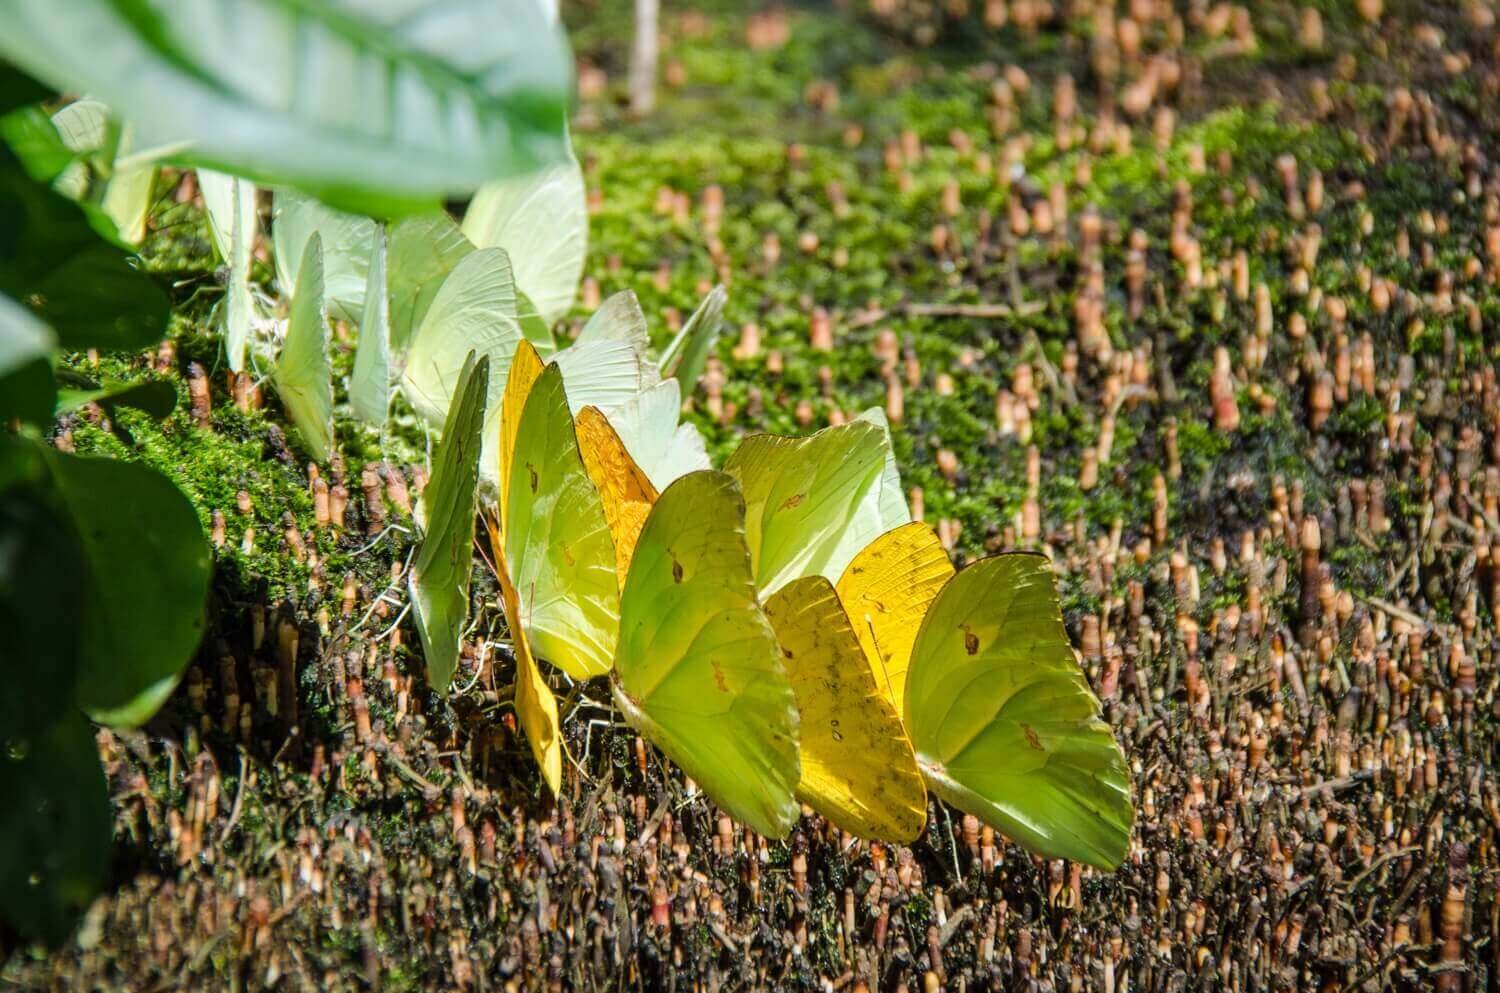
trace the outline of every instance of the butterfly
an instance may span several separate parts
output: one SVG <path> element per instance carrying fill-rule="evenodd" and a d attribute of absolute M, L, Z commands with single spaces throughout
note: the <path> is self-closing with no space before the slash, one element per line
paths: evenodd
<path fill-rule="evenodd" d="M 611 681 L 613 697 L 629 723 L 659 747 L 725 811 L 761 834 L 779 838 L 787 833 L 801 812 L 794 794 L 801 775 L 796 701 L 773 627 L 757 597 L 745 538 L 743 498 L 733 477 L 705 469 L 682 476 L 665 489 L 650 509 L 630 560 L 620 599 L 620 631 Z"/>
<path fill-rule="evenodd" d="M 837 592 L 855 628 L 872 673 L 898 711 L 925 782 L 941 797 L 1037 853 L 1112 869 L 1126 857 L 1134 814 L 1124 757 L 1076 660 L 1066 634 L 1049 561 L 1039 554 L 1011 553 L 984 558 L 955 573 L 937 538 L 926 526 L 915 522 L 884 534 L 853 559 L 837 584 Z"/>

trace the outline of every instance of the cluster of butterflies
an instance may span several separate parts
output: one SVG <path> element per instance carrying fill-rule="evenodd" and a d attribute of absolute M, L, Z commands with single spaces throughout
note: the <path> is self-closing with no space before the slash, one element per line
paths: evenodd
<path fill-rule="evenodd" d="M 429 529 L 410 581 L 421 628 L 431 611 L 429 579 L 436 572 L 440 589 L 466 582 L 477 503 L 462 496 L 484 456 L 485 403 L 492 376 L 503 378 L 495 443 L 497 496 L 480 502 L 517 661 L 515 709 L 546 782 L 559 789 L 564 747 L 556 702 L 537 661 L 544 658 L 578 680 L 608 677 L 614 701 L 630 724 L 671 758 L 724 810 L 765 836 L 785 836 L 806 804 L 856 836 L 905 843 L 924 829 L 928 788 L 1034 852 L 1110 868 L 1124 860 L 1133 818 L 1125 760 L 1069 647 L 1048 559 L 1034 554 L 999 554 L 956 571 L 931 528 L 910 518 L 879 411 L 804 437 L 748 436 L 721 470 L 646 468 L 618 419 L 594 405 L 571 403 L 568 370 L 522 341 L 499 374 L 486 358 L 471 356 L 464 368 L 429 483 Z M 432 674 L 445 687 L 452 668 Z"/>
<path fill-rule="evenodd" d="M 406 219 L 388 228 L 291 193 L 275 193 L 273 240 L 278 284 L 290 299 L 285 327 L 267 318 L 248 275 L 257 222 L 253 184 L 200 171 L 211 232 L 230 273 L 221 315 L 232 369 L 278 343 L 270 378 L 306 447 L 321 461 L 334 451 L 330 315 L 359 325 L 349 399 L 356 417 L 382 426 L 396 390 L 441 438 L 418 512 L 425 533 L 408 581 L 431 684 L 447 690 L 467 623 L 476 521 L 485 521 L 517 665 L 514 706 L 546 783 L 559 790 L 564 746 L 557 704 L 539 659 L 580 680 L 606 677 L 624 718 L 672 759 L 723 809 L 765 836 L 785 836 L 806 804 L 856 836 L 905 843 L 922 833 L 929 790 L 1036 853 L 1113 868 L 1126 856 L 1133 817 L 1126 764 L 1068 643 L 1048 560 L 1030 553 L 992 556 L 956 572 L 933 531 L 911 518 L 880 410 L 804 438 L 752 435 L 714 472 L 698 430 L 681 420 L 681 382 L 695 382 L 718 334 L 725 293 L 713 291 L 659 357 L 650 356 L 646 319 L 632 293 L 608 298 L 566 348 L 555 343 L 550 328 L 572 305 L 587 239 L 581 173 L 572 165 L 481 190 L 461 227 L 443 213 Z"/>
<path fill-rule="evenodd" d="M 287 303 L 264 300 L 249 276 L 259 221 L 254 183 L 204 169 L 198 173 L 211 235 L 227 269 L 226 293 L 218 312 L 229 366 L 234 371 L 269 366 L 270 380 L 308 451 L 321 462 L 334 451 L 334 386 L 329 317 L 359 326 L 358 346 L 348 386 L 349 407 L 357 418 L 379 428 L 385 424 L 396 392 L 432 431 L 442 427 L 465 356 L 472 351 L 502 366 L 523 340 L 568 372 L 573 401 L 612 410 L 630 402 L 641 409 L 636 419 L 669 427 L 663 453 L 691 465 L 708 465 L 701 438 L 691 426 L 678 424 L 681 399 L 678 380 L 696 380 L 717 333 L 724 291 L 712 292 L 660 359 L 649 359 L 646 317 L 631 292 L 608 299 L 572 342 L 561 348 L 550 329 L 572 306 L 588 245 L 584 181 L 575 160 L 557 166 L 485 186 L 472 200 L 461 226 L 444 211 L 407 217 L 387 227 L 373 219 L 338 211 L 293 190 L 275 190 L 271 235 L 277 284 Z M 500 382 L 492 387 L 488 437 L 494 438 Z M 485 459 L 484 482 L 493 486 L 493 457 Z M 271 316 L 284 308 L 284 322 Z"/>

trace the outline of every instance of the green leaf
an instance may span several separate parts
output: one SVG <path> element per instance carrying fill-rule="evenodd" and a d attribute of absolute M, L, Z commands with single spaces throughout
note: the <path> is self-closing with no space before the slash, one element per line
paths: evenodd
<path fill-rule="evenodd" d="M 47 87 L 8 63 L 0 61 L 0 114 L 8 113 L 13 110 L 45 100 L 52 96 L 52 91 Z"/>
<path fill-rule="evenodd" d="M 675 376 L 683 385 L 684 393 L 691 395 L 722 330 L 724 307 L 727 301 L 727 290 L 722 286 L 716 286 L 708 295 L 670 343 L 660 358 L 659 367 L 663 376 Z"/>
<path fill-rule="evenodd" d="M 37 105 L 16 110 L 0 118 L 0 135 L 19 158 L 27 172 L 40 183 L 51 184 L 78 159 L 78 155 L 65 144 L 54 123 L 44 109 Z"/>
<path fill-rule="evenodd" d="M 72 385 L 59 389 L 56 413 L 60 415 L 80 408 L 90 403 L 99 404 L 112 418 L 117 407 L 128 407 L 137 409 L 158 420 L 168 417 L 177 404 L 177 392 L 172 384 L 163 380 L 149 380 L 130 382 L 106 380 L 98 385 L 77 376 Z M 59 371 L 58 378 L 65 381 L 71 378 Z"/>
<path fill-rule="evenodd" d="M 51 356 L 57 343 L 50 329 L 19 304 L 0 294 L 0 428 L 13 417 L 37 426 L 48 424 L 52 418 L 56 389 L 51 367 Z"/>
<path fill-rule="evenodd" d="M 427 529 L 409 580 L 410 595 L 426 661 L 429 681 L 436 692 L 445 693 L 457 665 L 460 639 L 467 616 L 472 568 L 479 466 L 490 365 L 488 357 L 470 353 L 463 364 L 435 458 L 430 481 L 423 494 Z"/>
<path fill-rule="evenodd" d="M 66 939 L 75 923 L 106 881 L 112 842 L 112 820 L 107 788 L 91 726 L 78 714 L 66 714 L 48 730 L 0 751 L 0 816 L 0 915 L 22 933 L 56 946 Z"/>
<path fill-rule="evenodd" d="M 164 336 L 169 314 L 169 300 L 155 282 L 132 265 L 129 253 L 99 237 L 112 226 L 101 214 L 94 222 L 78 206 L 32 178 L 9 149 L 0 146 L 0 291 L 22 302 L 51 327 L 63 349 L 81 350 L 93 347 L 111 350 L 136 350 L 152 346 Z"/>
<path fill-rule="evenodd" d="M 0 655 L 0 673 L 8 688 L 0 697 L 0 744 L 40 732 L 75 706 L 73 701 L 80 663 L 81 604 L 90 592 L 86 580 L 81 580 L 83 554 L 74 527 L 53 498 L 40 445 L 28 439 L 0 436 L 0 630 L 5 631 L 5 652 Z"/>
<path fill-rule="evenodd" d="M 39 358 L 46 359 L 53 351 L 57 344 L 51 329 L 14 301 L 0 295 L 0 377 Z"/>
<path fill-rule="evenodd" d="M 57 500 L 74 521 L 84 555 L 83 577 L 88 584 L 81 626 L 83 641 L 78 703 L 101 723 L 130 726 L 146 722 L 170 693 L 201 639 L 211 567 L 209 549 L 195 508 L 166 477 L 146 466 L 112 459 L 79 457 L 44 449 Z"/>
<path fill-rule="evenodd" d="M 57 392 L 51 364 L 48 358 L 37 358 L 0 377 L 0 427 L 7 425 L 12 419 L 41 428 L 51 423 Z"/>
<path fill-rule="evenodd" d="M 1036 854 L 1114 869 L 1128 852 L 1133 816 L 1128 772 L 1123 755 L 1075 659 L 1064 628 L 1050 563 L 1043 555 L 1001 554 L 967 566 L 946 584 L 930 607 L 917 634 L 905 683 L 904 721 L 924 775 L 936 793 Z"/>
<path fill-rule="evenodd" d="M 430 208 L 448 196 L 466 193 L 487 182 L 566 159 L 565 128 L 572 64 L 565 41 L 535 0 L 438 0 L 420 5 L 374 0 L 310 3 L 305 0 L 207 0 L 189 5 L 162 0 L 17 0 L 8 6 L 0 53 L 59 89 L 94 94 L 137 126 L 143 143 L 179 146 L 180 160 L 236 173 L 267 185 L 292 184 L 341 209 L 381 216 Z"/>

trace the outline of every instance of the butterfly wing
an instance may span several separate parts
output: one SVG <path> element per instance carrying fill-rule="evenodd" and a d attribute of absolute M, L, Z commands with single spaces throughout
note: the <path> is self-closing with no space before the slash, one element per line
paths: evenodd
<path fill-rule="evenodd" d="M 328 307 L 335 317 L 351 321 L 358 320 L 363 310 L 370 254 L 378 226 L 372 219 L 332 209 L 313 198 L 293 190 L 279 190 L 274 194 L 272 236 L 277 277 L 283 292 L 296 298 L 304 250 L 313 234 L 320 237 L 323 249 L 324 288 Z"/>
<path fill-rule="evenodd" d="M 460 636 L 468 615 L 469 599 L 468 593 L 472 566 L 477 483 L 485 398 L 488 388 L 488 359 L 470 354 L 461 370 L 454 403 L 445 424 L 443 436 L 436 451 L 431 478 L 423 493 L 427 529 L 408 582 L 431 685 L 437 692 L 445 692 L 458 661 Z"/>
<path fill-rule="evenodd" d="M 443 210 L 432 213 L 407 217 L 391 226 L 388 237 L 387 266 L 390 303 L 390 335 L 393 348 L 403 349 L 420 326 L 441 287 L 458 263 L 475 250 L 475 246 L 463 235 L 456 222 Z"/>
<path fill-rule="evenodd" d="M 272 378 L 282 403 L 313 458 L 320 462 L 328 460 L 334 448 L 332 367 L 329 352 L 329 328 L 324 289 L 321 238 L 314 234 L 302 254 L 297 280 L 298 290 L 292 301 L 284 344 L 274 367 Z"/>
<path fill-rule="evenodd" d="M 585 469 L 567 402 L 562 373 L 555 364 L 544 368 L 529 391 L 517 428 L 504 491 L 504 552 L 519 596 L 519 619 L 535 653 L 581 680 L 609 670 L 618 637 L 619 597 L 615 551 L 601 501 Z"/>
<path fill-rule="evenodd" d="M 623 587 L 632 554 L 651 507 L 658 497 L 658 491 L 632 458 L 607 418 L 594 406 L 582 408 L 577 418 L 577 435 L 585 467 L 600 497 L 614 542 L 618 578 Z"/>
<path fill-rule="evenodd" d="M 198 174 L 211 233 L 220 256 L 228 264 L 228 281 L 223 311 L 225 345 L 230 369 L 235 372 L 243 371 L 245 350 L 249 342 L 254 314 L 254 305 L 249 286 L 251 261 L 258 225 L 254 183 L 201 168 Z"/>
<path fill-rule="evenodd" d="M 516 320 L 516 294 L 509 261 L 503 251 L 492 249 L 472 252 L 456 265 L 438 291 L 410 343 L 401 380 L 402 389 L 414 409 L 431 425 L 440 426 L 448 409 L 457 376 L 470 350 L 490 358 L 492 378 L 490 404 L 491 416 L 497 416 L 499 398 L 516 345 L 521 337 Z"/>
<path fill-rule="evenodd" d="M 676 379 L 669 378 L 643 390 L 620 405 L 605 412 L 632 457 L 659 491 L 682 475 L 711 467 L 704 440 L 695 425 L 680 422 L 681 402 L 680 385 Z"/>
<path fill-rule="evenodd" d="M 477 247 L 501 247 L 508 251 L 514 262 L 516 284 L 535 305 L 544 323 L 549 326 L 565 315 L 573 304 L 587 251 L 588 222 L 585 185 L 581 169 L 572 154 L 563 162 L 486 184 L 475 193 L 463 220 L 463 232 Z"/>
<path fill-rule="evenodd" d="M 629 721 L 677 764 L 723 809 L 765 836 L 785 836 L 800 813 L 794 794 L 800 775 L 795 698 L 770 624 L 757 601 L 742 525 L 744 504 L 732 477 L 706 470 L 682 477 L 661 494 L 643 528 L 621 598 L 621 632 L 615 661 L 614 696 Z"/>
<path fill-rule="evenodd" d="M 914 643 L 906 684 L 904 721 L 926 779 L 941 796 L 1038 854 L 1112 869 L 1124 859 L 1129 843 L 1133 814 L 1125 759 L 1076 661 L 1066 634 L 1048 559 L 1035 554 L 1004 554 L 979 561 L 956 574 L 933 601 Z"/>
<path fill-rule="evenodd" d="M 882 433 L 876 425 L 857 420 L 801 438 L 756 434 L 745 439 L 724 466 L 741 483 L 747 504 L 746 532 L 759 589 L 768 596 L 794 578 L 818 573 L 833 580 L 848 562 L 835 557 L 843 547 L 859 503 L 881 475 L 883 458 Z"/>
<path fill-rule="evenodd" d="M 918 837 L 926 820 L 926 793 L 914 755 L 895 708 L 873 678 L 848 617 L 832 585 L 820 575 L 793 580 L 765 601 L 765 610 L 779 640 L 784 664 L 793 688 L 800 717 L 801 776 L 796 795 L 845 830 L 860 837 L 908 843 Z"/>
<path fill-rule="evenodd" d="M 848 614 L 877 684 L 886 694 L 898 714 L 903 713 L 906 675 L 916 635 L 930 604 L 954 574 L 950 558 L 931 528 L 918 521 L 889 530 L 863 549 L 845 569 L 837 584 L 838 595 Z"/>
<path fill-rule="evenodd" d="M 391 387 L 390 311 L 386 271 L 386 237 L 378 231 L 369 265 L 369 278 L 362 317 L 359 326 L 359 339 L 349 387 L 351 405 L 356 415 L 372 425 L 383 427 L 388 415 Z"/>

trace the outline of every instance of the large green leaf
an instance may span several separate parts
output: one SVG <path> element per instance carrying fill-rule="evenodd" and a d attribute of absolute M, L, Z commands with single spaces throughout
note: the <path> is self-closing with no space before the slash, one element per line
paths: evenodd
<path fill-rule="evenodd" d="M 409 579 L 410 596 L 427 664 L 429 682 L 438 693 L 445 692 L 458 662 L 460 636 L 467 618 L 477 502 L 478 473 L 490 369 L 489 357 L 470 352 L 461 370 L 434 463 L 430 481 L 423 494 L 427 530 Z"/>
<path fill-rule="evenodd" d="M 0 655 L 0 672 L 8 688 L 0 697 L 0 744 L 40 732 L 72 707 L 79 666 L 81 605 L 90 591 L 82 569 L 83 555 L 74 526 L 54 500 L 40 445 L 25 438 L 0 435 L 0 631 L 4 631 L 5 650 Z"/>
<path fill-rule="evenodd" d="M 0 296 L 0 376 L 4 376 L 21 367 L 38 359 L 46 359 L 56 346 L 56 340 L 51 330 L 24 308 L 11 299 Z"/>
<path fill-rule="evenodd" d="M 566 42 L 535 0 L 436 0 L 418 6 L 402 0 L 342 0 L 338 3 L 297 0 L 15 0 L 7 6 L 0 54 L 58 89 L 94 94 L 136 125 L 143 145 L 178 145 L 181 160 L 231 171 L 268 185 L 287 182 L 353 212 L 386 215 L 433 207 L 445 196 L 469 192 L 486 182 L 566 159 L 565 120 L 572 68 Z"/>
<path fill-rule="evenodd" d="M 984 559 L 962 570 L 944 586 L 925 616 L 914 645 L 905 684 L 904 720 L 923 774 L 936 793 L 1038 854 L 1112 869 L 1122 863 L 1129 846 L 1133 814 L 1126 762 L 1076 661 L 1063 624 L 1049 561 L 1038 554 L 1006 554 Z"/>
<path fill-rule="evenodd" d="M 78 701 L 97 721 L 115 725 L 138 725 L 150 717 L 170 693 L 201 638 L 211 566 L 208 546 L 195 508 L 167 478 L 146 466 L 111 459 L 78 457 L 46 449 L 46 456 L 57 501 L 74 520 L 85 558 L 82 578 L 89 592 L 83 606 L 83 656 Z"/>
<path fill-rule="evenodd" d="M 51 421 L 56 395 L 56 387 L 51 366 L 51 355 L 56 345 L 55 337 L 50 329 L 14 300 L 0 294 L 0 426 L 14 418 L 40 427 Z"/>
<path fill-rule="evenodd" d="M 92 729 L 79 714 L 65 714 L 49 729 L 0 750 L 0 847 L 0 916 L 24 934 L 54 944 L 62 942 L 105 881 L 112 842 L 110 803 Z"/>
<path fill-rule="evenodd" d="M 48 98 L 51 94 L 51 90 L 9 64 L 0 61 L 0 113 L 8 113 L 18 108 L 37 103 Z"/>
<path fill-rule="evenodd" d="M 101 214 L 91 219 L 83 210 L 28 174 L 9 147 L 0 146 L 0 291 L 24 303 L 53 329 L 62 348 L 79 350 L 94 347 L 115 350 L 134 350 L 152 346 L 164 336 L 169 313 L 168 298 L 153 280 L 133 267 L 127 251 L 102 239 L 100 232 L 110 233 L 112 224 Z"/>

